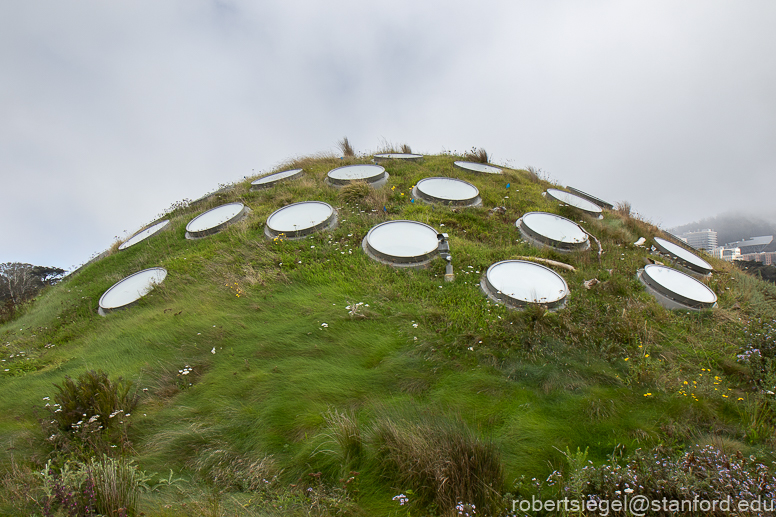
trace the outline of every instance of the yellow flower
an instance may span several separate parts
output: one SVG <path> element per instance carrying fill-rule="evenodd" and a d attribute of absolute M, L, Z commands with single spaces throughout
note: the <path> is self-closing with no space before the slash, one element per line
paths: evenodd
<path fill-rule="evenodd" d="M 625 360 L 623 361 L 627 361 L 630 359 L 627 357 L 623 359 Z"/>
<path fill-rule="evenodd" d="M 649 357 L 649 354 L 645 354 L 645 357 Z"/>

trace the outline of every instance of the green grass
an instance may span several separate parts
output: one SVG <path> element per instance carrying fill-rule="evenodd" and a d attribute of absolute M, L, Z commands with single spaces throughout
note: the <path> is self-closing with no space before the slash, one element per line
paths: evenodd
<path fill-rule="evenodd" d="M 399 508 L 390 498 L 402 491 L 423 489 L 396 484 L 417 478 L 386 474 L 376 429 L 381 425 L 424 426 L 443 437 L 458 429 L 474 443 L 489 443 L 503 465 L 504 492 L 520 475 L 544 477 L 567 462 L 560 450 L 589 449 L 589 459 L 601 463 L 619 446 L 627 451 L 658 446 L 681 448 L 715 439 L 772 460 L 773 426 L 749 401 L 758 398 L 751 372 L 735 361 L 745 341 L 743 326 L 752 318 L 774 318 L 774 289 L 718 260 L 709 284 L 719 296 L 719 309 L 693 314 L 665 311 L 642 288 L 634 276 L 649 252 L 630 243 L 661 233 L 647 223 L 609 211 L 601 221 L 581 216 L 540 196 L 549 183 L 534 180 L 526 171 L 506 170 L 503 176 L 467 174 L 453 167 L 454 155 L 427 156 L 422 163 L 386 163 L 391 181 L 380 191 L 342 193 L 323 184 L 327 170 L 343 164 L 362 163 L 367 159 L 299 159 L 286 165 L 304 166 L 307 177 L 253 193 L 247 181 L 194 207 L 178 208 L 169 214 L 171 229 L 90 265 L 46 292 L 18 319 L 0 327 L 0 342 L 5 344 L 0 388 L 9 396 L 0 400 L 0 436 L 3 465 L 16 461 L 38 467 L 48 453 L 34 413 L 66 375 L 75 378 L 88 369 L 132 380 L 144 390 L 130 425 L 135 461 L 146 471 L 166 476 L 170 469 L 188 481 L 182 489 L 145 494 L 138 505 L 184 516 L 181 500 L 206 508 L 214 465 L 229 464 L 234 471 L 270 456 L 283 488 L 320 470 L 322 483 L 334 488 L 357 462 L 359 491 L 348 493 L 350 511 L 382 514 Z M 568 306 L 554 314 L 535 307 L 519 313 L 488 302 L 478 284 L 490 263 L 519 256 L 537 256 L 571 264 L 577 272 L 559 270 L 571 288 Z M 449 233 L 456 281 L 445 284 L 442 260 L 420 270 L 394 269 L 368 259 L 359 246 L 371 226 L 388 219 L 414 219 Z M 568 255 L 523 244 L 513 223 L 526 211 L 554 212 L 578 221 L 602 242 L 603 253 L 599 263 L 597 249 Z M 268 215 L 285 204 L 307 200 L 324 200 L 339 209 L 340 227 L 299 241 L 265 239 L 262 228 Z M 128 274 L 154 265 L 168 268 L 168 279 L 132 308 L 102 318 L 96 314 L 97 300 L 108 287 Z M 411 187 L 422 178 L 437 175 L 460 177 L 478 186 L 485 206 L 453 209 L 411 201 Z M 218 234 L 197 241 L 183 239 L 187 222 L 206 209 L 239 199 L 254 210 L 247 219 Z M 363 443 L 357 456 L 343 454 L 332 435 L 332 414 L 351 415 Z M 261 515 L 251 491 L 224 497 L 222 511 L 238 499 Z M 370 305 L 352 317 L 346 307 L 358 302 Z M 587 291 L 581 283 L 593 277 L 602 282 Z M 326 493 L 346 507 L 344 492 Z M 507 207 L 504 215 L 488 211 L 494 205 Z M 178 372 L 187 365 L 193 369 L 184 377 Z"/>

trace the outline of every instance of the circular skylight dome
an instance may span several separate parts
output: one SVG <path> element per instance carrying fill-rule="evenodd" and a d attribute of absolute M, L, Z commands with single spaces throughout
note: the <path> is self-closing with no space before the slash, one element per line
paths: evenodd
<path fill-rule="evenodd" d="M 612 204 L 585 192 L 570 186 L 566 186 L 566 189 L 572 193 L 589 201 L 601 207 L 609 209 L 613 209 L 614 207 Z"/>
<path fill-rule="evenodd" d="M 663 265 L 651 264 L 638 271 L 638 277 L 649 293 L 653 295 L 661 305 L 668 309 L 688 309 L 697 310 L 711 308 L 716 305 L 717 297 L 711 289 L 698 280 L 678 270 Z"/>
<path fill-rule="evenodd" d="M 162 220 L 136 233 L 126 241 L 119 246 L 118 250 L 124 250 L 144 240 L 168 227 L 170 223 L 169 220 Z"/>
<path fill-rule="evenodd" d="M 103 316 L 112 311 L 128 307 L 152 290 L 154 286 L 162 282 L 167 275 L 166 269 L 159 267 L 155 267 L 137 272 L 121 280 L 108 289 L 102 296 L 99 301 L 98 313 Z"/>
<path fill-rule="evenodd" d="M 432 203 L 439 203 L 451 205 L 466 206 L 474 206 L 482 204 L 477 187 L 465 181 L 453 178 L 439 177 L 421 179 L 413 189 L 413 196 L 422 200 Z"/>
<path fill-rule="evenodd" d="M 383 161 L 394 160 L 417 162 L 422 160 L 423 155 L 410 153 L 382 153 L 374 155 L 374 159 L 377 164 Z"/>
<path fill-rule="evenodd" d="M 222 205 L 207 211 L 192 219 L 186 226 L 186 239 L 198 239 L 216 233 L 220 231 L 230 224 L 240 221 L 250 212 L 250 209 L 240 202 L 235 202 Z"/>
<path fill-rule="evenodd" d="M 377 187 L 381 186 L 386 183 L 389 176 L 383 167 L 378 165 L 360 164 L 358 165 L 352 165 L 336 168 L 330 171 L 327 176 L 327 180 L 331 186 L 340 187 L 358 181 L 366 181 L 370 186 Z"/>
<path fill-rule="evenodd" d="M 430 226 L 419 222 L 406 220 L 395 220 L 378 224 L 371 229 L 362 241 L 362 247 L 368 256 L 379 262 L 395 266 L 423 266 L 437 256 L 439 247 L 438 232 Z"/>
<path fill-rule="evenodd" d="M 503 170 L 497 167 L 485 164 L 473 162 L 461 161 L 455 161 L 454 164 L 457 168 L 470 172 L 480 173 L 497 174 L 502 174 Z"/>
<path fill-rule="evenodd" d="M 304 237 L 318 231 L 336 226 L 337 220 L 336 211 L 327 203 L 316 201 L 306 201 L 288 205 L 272 213 L 267 220 L 265 228 L 265 235 L 270 238 L 281 236 L 291 239 Z"/>
<path fill-rule="evenodd" d="M 278 183 L 283 181 L 297 179 L 303 176 L 303 169 L 299 168 L 300 169 L 293 169 L 270 174 L 254 180 L 251 184 L 251 190 L 259 190 L 272 187 Z"/>
<path fill-rule="evenodd" d="M 590 248 L 590 242 L 587 234 L 579 225 L 568 219 L 557 215 L 543 212 L 528 212 L 516 221 L 516 225 L 524 239 L 539 247 L 546 246 L 562 252 L 582 251 Z"/>
<path fill-rule="evenodd" d="M 701 275 L 709 275 L 714 267 L 706 261 L 687 250 L 679 245 L 658 237 L 654 237 L 654 243 L 655 247 L 659 252 L 668 256 L 692 272 Z"/>
<path fill-rule="evenodd" d="M 602 208 L 599 206 L 579 196 L 561 190 L 549 188 L 546 192 L 547 196 L 557 201 L 573 207 L 589 215 L 596 217 L 602 217 Z"/>
<path fill-rule="evenodd" d="M 544 266 L 532 262 L 519 260 L 506 260 L 491 265 L 486 272 L 481 281 L 481 287 L 490 299 L 513 308 L 519 308 L 531 303 L 544 305 L 550 308 L 555 308 L 563 305 L 569 292 L 568 284 L 559 274 Z"/>

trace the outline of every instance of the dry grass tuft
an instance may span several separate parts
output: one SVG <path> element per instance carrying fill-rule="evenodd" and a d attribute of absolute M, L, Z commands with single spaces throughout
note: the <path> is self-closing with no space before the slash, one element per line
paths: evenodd
<path fill-rule="evenodd" d="M 350 143 L 349 142 L 347 137 L 343 137 L 343 139 L 338 142 L 338 146 L 342 152 L 344 157 L 354 157 L 355 153 Z"/>
<path fill-rule="evenodd" d="M 385 417 L 378 420 L 372 432 L 383 474 L 398 486 L 413 487 L 419 504 L 424 506 L 433 503 L 444 512 L 454 508 L 458 502 L 475 505 L 486 515 L 494 514 L 497 510 L 503 481 L 503 470 L 498 451 L 492 442 L 482 440 L 473 434 L 462 421 L 448 422 L 425 419 L 419 422 L 396 421 Z"/>
<path fill-rule="evenodd" d="M 542 170 L 538 168 L 531 166 L 526 166 L 524 170 L 527 173 L 528 179 L 534 183 L 540 183 L 544 174 Z"/>
<path fill-rule="evenodd" d="M 487 151 L 483 148 L 478 149 L 473 147 L 471 150 L 464 155 L 464 158 L 472 162 L 482 163 L 485 164 L 489 163 L 489 157 Z"/>
<path fill-rule="evenodd" d="M 617 203 L 615 207 L 615 211 L 622 217 L 627 218 L 631 216 L 631 212 L 632 208 L 630 203 L 626 201 L 622 201 Z"/>

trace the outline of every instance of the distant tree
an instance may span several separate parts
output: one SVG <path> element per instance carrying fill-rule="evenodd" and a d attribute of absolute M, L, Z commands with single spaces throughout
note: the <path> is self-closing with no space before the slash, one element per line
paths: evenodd
<path fill-rule="evenodd" d="M 770 265 L 766 265 L 762 263 L 754 261 L 734 261 L 734 264 L 738 266 L 739 268 L 759 277 L 763 280 L 776 284 L 776 266 Z"/>
<path fill-rule="evenodd" d="M 12 306 L 16 306 L 35 297 L 43 287 L 57 283 L 65 272 L 64 270 L 56 267 L 36 266 L 30 264 L 14 262 L 0 263 L 0 302 L 10 303 Z"/>

